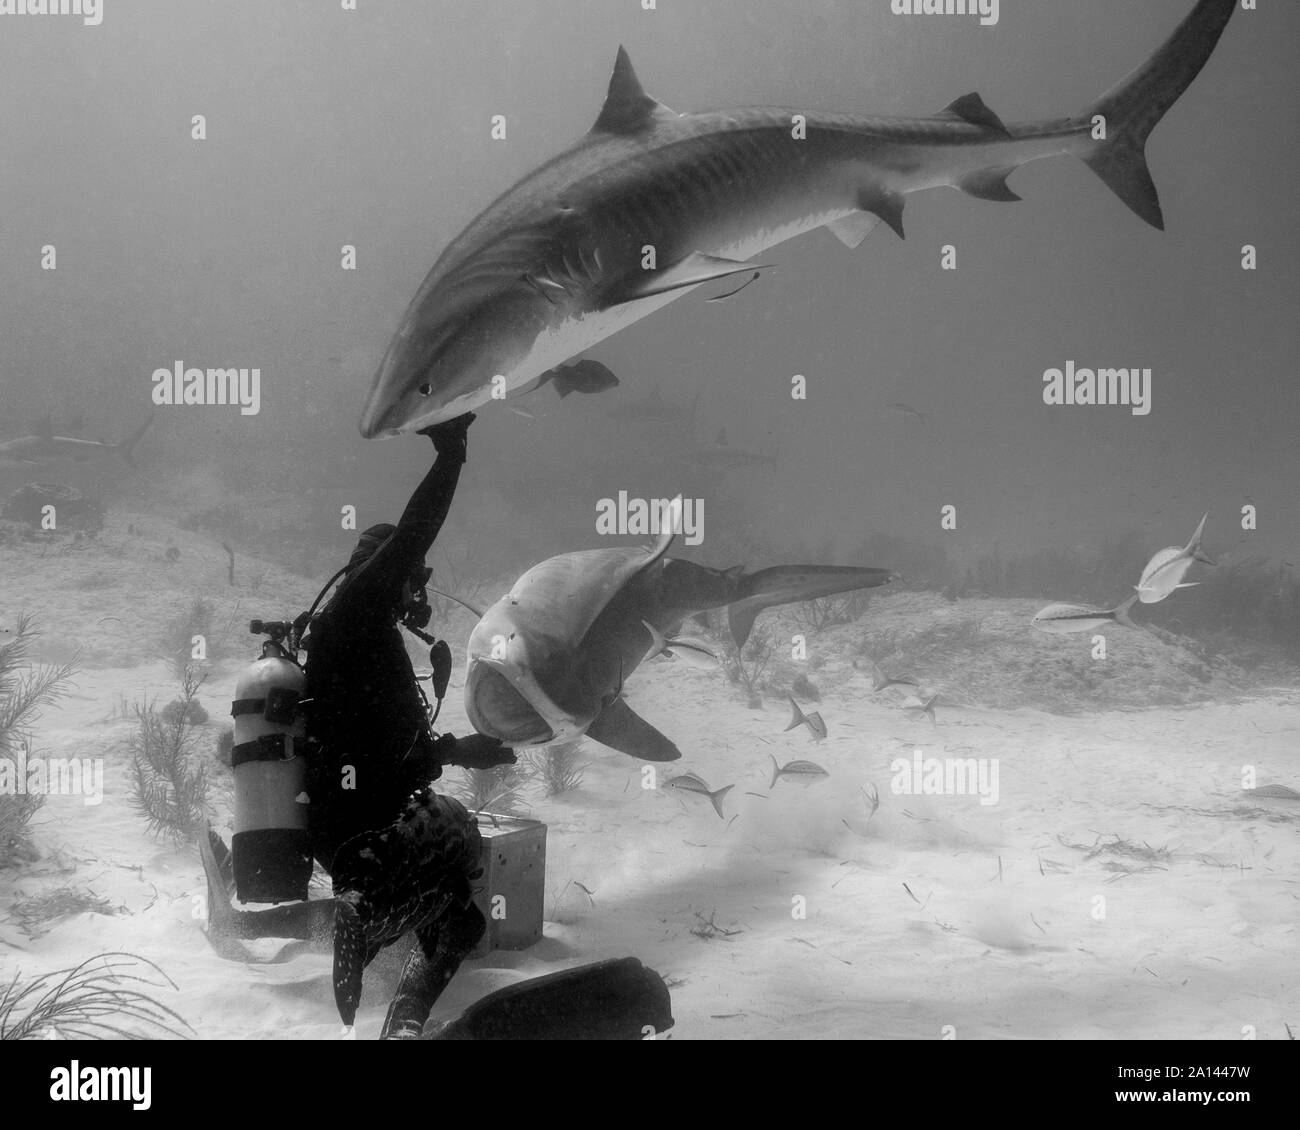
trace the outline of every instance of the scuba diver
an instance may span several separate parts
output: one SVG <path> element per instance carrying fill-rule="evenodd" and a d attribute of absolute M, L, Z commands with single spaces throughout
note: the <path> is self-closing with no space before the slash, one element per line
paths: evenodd
<path fill-rule="evenodd" d="M 475 416 L 469 413 L 425 430 L 437 452 L 436 462 L 411 497 L 396 526 L 373 526 L 361 534 L 339 588 L 310 626 L 306 672 L 309 733 L 318 740 L 308 765 L 308 827 L 312 853 L 333 879 L 336 904 L 334 931 L 334 990 L 341 1018 L 350 1027 L 359 1004 L 363 970 L 379 950 L 414 929 L 417 938 L 384 1024 L 382 1038 L 418 1038 L 435 1000 L 485 931 L 484 917 L 472 901 L 471 881 L 479 876 L 480 838 L 475 821 L 458 801 L 436 794 L 431 786 L 446 765 L 483 769 L 515 762 L 515 754 L 497 740 L 476 734 L 461 738 L 432 735 L 427 707 L 398 629 L 399 623 L 420 635 L 430 616 L 425 589 L 432 573 L 424 561 L 448 513 L 466 454 L 466 433 Z"/>
<path fill-rule="evenodd" d="M 515 763 L 515 754 L 494 737 L 434 735 L 434 721 L 407 653 L 398 625 L 432 644 L 433 683 L 440 708 L 451 667 L 450 650 L 423 631 L 431 616 L 425 588 L 432 574 L 424 560 L 446 520 L 466 455 L 466 433 L 475 416 L 467 414 L 424 430 L 438 452 L 433 466 L 416 489 L 396 525 L 374 525 L 362 533 L 348 562 L 326 585 L 313 608 L 292 623 L 250 625 L 272 638 L 238 689 L 232 712 L 251 740 L 236 743 L 231 759 L 236 775 L 236 835 L 230 853 L 213 831 L 202 845 L 209 882 L 210 936 L 219 947 L 235 937 L 333 935 L 335 1001 L 345 1026 L 352 1027 L 360 1000 L 363 971 L 379 951 L 413 930 L 416 936 L 380 1038 L 418 1038 L 435 1001 L 487 928 L 470 885 L 480 876 L 481 841 L 476 822 L 462 805 L 432 789 L 445 764 L 480 769 Z M 334 900 L 305 901 L 312 856 L 332 876 Z M 245 901 L 297 903 L 259 911 L 239 911 L 212 895 L 213 876 L 228 895 L 233 887 Z M 241 788 L 247 811 L 275 810 L 280 819 L 240 820 Z M 317 616 L 314 607 L 340 576 L 343 580 Z M 305 677 L 293 656 L 298 647 L 306 649 Z M 305 740 L 306 758 L 297 757 L 293 740 Z"/>

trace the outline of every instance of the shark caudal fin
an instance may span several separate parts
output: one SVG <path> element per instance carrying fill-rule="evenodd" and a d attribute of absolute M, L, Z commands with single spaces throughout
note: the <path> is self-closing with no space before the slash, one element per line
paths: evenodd
<path fill-rule="evenodd" d="M 1146 62 L 1098 100 L 1075 121 L 1088 123 L 1100 130 L 1104 118 L 1105 139 L 1083 160 L 1137 216 L 1161 231 L 1165 226 L 1157 192 L 1147 164 L 1145 146 L 1150 133 L 1201 71 L 1216 46 L 1238 0 L 1201 0 L 1163 46 Z"/>
<path fill-rule="evenodd" d="M 744 647 L 757 617 L 764 609 L 785 604 L 802 602 L 887 584 L 896 577 L 890 570 L 865 567 L 839 566 L 777 566 L 738 576 L 735 598 L 727 606 L 728 623 L 736 647 Z"/>

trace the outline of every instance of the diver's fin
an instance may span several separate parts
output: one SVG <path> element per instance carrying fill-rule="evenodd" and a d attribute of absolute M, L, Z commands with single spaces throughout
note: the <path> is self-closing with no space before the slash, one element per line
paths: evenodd
<path fill-rule="evenodd" d="M 643 272 L 645 277 L 637 285 L 619 293 L 610 302 L 610 306 L 641 300 L 725 278 L 744 272 L 765 269 L 771 265 L 731 260 L 694 251 L 684 258 L 661 269 Z"/>
<path fill-rule="evenodd" d="M 620 45 L 602 109 L 591 131 L 618 134 L 633 134 L 649 130 L 657 118 L 664 117 L 674 118 L 679 115 L 646 93 L 635 73 L 627 51 Z"/>
<path fill-rule="evenodd" d="M 513 984 L 483 997 L 457 1017 L 431 1030 L 427 1040 L 640 1040 L 673 1027 L 669 990 L 660 975 L 629 956 L 565 970 Z"/>
<path fill-rule="evenodd" d="M 682 753 L 669 739 L 634 712 L 624 699 L 619 698 L 601 711 L 586 730 L 586 736 L 615 750 L 646 761 L 665 762 L 679 759 Z"/>
<path fill-rule="evenodd" d="M 743 647 L 758 615 L 765 609 L 787 603 L 796 603 L 890 583 L 894 576 L 891 570 L 848 566 L 777 566 L 738 577 L 735 600 L 728 604 L 728 622 L 736 647 Z"/>
<path fill-rule="evenodd" d="M 880 217 L 864 211 L 855 211 L 830 222 L 825 225 L 844 245 L 851 249 L 858 247 L 881 222 Z"/>
<path fill-rule="evenodd" d="M 973 92 L 956 99 L 949 104 L 936 116 L 961 121 L 984 128 L 1009 139 L 1012 135 L 999 116 L 986 105 L 979 93 Z"/>

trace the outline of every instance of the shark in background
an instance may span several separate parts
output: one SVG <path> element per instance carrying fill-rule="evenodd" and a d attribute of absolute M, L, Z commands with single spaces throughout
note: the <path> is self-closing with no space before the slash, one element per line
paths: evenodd
<path fill-rule="evenodd" d="M 0 442 L 0 466 L 19 467 L 38 467 L 66 461 L 85 462 L 100 455 L 110 454 L 122 457 L 129 465 L 134 466 L 132 452 L 152 422 L 152 417 L 148 417 L 142 424 L 118 444 L 92 439 L 55 435 L 50 427 L 42 426 L 35 435 L 27 435 Z"/>
<path fill-rule="evenodd" d="M 665 557 L 674 537 L 670 529 L 650 548 L 608 548 L 564 554 L 539 563 L 520 577 L 510 592 L 484 612 L 469 639 L 465 693 L 466 714 L 476 730 L 515 746 L 538 745 L 583 735 L 644 761 L 672 761 L 682 756 L 675 743 L 634 712 L 623 696 L 625 684 L 646 657 L 664 651 L 685 657 L 700 650 L 698 642 L 674 639 L 686 619 L 702 611 L 726 607 L 729 630 L 737 647 L 743 647 L 757 616 L 768 608 L 886 584 L 895 576 L 887 569 L 840 566 L 778 566 L 749 573 L 742 567 L 720 570 Z"/>
<path fill-rule="evenodd" d="M 1016 202 L 1007 177 L 1026 163 L 1067 154 L 1082 161 L 1143 221 L 1162 230 L 1163 214 L 1144 153 L 1148 136 L 1209 60 L 1238 0 L 1199 0 L 1184 21 L 1148 61 L 1082 111 L 1067 118 L 1006 125 L 974 92 L 958 98 L 933 116 L 908 119 L 810 111 L 807 107 L 734 109 L 680 114 L 648 95 L 620 47 L 604 105 L 591 130 L 575 146 L 538 168 L 495 201 L 445 248 L 411 302 L 374 377 L 360 421 L 361 434 L 369 439 L 414 431 L 476 409 L 491 399 L 503 378 L 507 394 L 530 390 L 539 376 L 702 285 L 762 269 L 753 257 L 783 241 L 823 225 L 854 249 L 882 222 L 902 237 L 905 200 L 912 193 L 948 185 L 984 201 Z"/>

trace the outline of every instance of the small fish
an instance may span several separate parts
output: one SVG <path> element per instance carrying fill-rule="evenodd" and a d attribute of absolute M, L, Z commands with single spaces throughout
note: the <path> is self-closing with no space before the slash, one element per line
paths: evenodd
<path fill-rule="evenodd" d="M 1138 627 L 1128 615 L 1129 610 L 1138 599 L 1136 595 L 1129 598 L 1116 608 L 1109 610 L 1102 610 L 1074 604 L 1058 603 L 1047 606 L 1034 615 L 1031 624 L 1037 629 L 1052 634 L 1068 634 L 1095 630 L 1113 622 L 1132 628 Z"/>
<path fill-rule="evenodd" d="M 916 696 L 911 696 L 901 704 L 904 710 L 918 712 L 929 716 L 932 724 L 937 725 L 937 721 L 933 707 L 938 698 L 937 693 L 930 696 L 928 700 L 922 700 Z"/>
<path fill-rule="evenodd" d="M 804 760 L 792 760 L 784 766 L 780 766 L 774 757 L 770 755 L 773 765 L 773 776 L 769 788 L 773 788 L 779 779 L 786 777 L 797 783 L 807 786 L 819 779 L 828 777 L 829 773 L 822 767 L 810 761 Z"/>
<path fill-rule="evenodd" d="M 664 782 L 663 788 L 671 788 L 705 796 L 709 799 L 720 818 L 726 818 L 722 806 L 722 801 L 725 796 L 735 785 L 729 785 L 717 790 L 711 791 L 707 783 L 695 773 L 687 773 L 671 778 Z"/>
<path fill-rule="evenodd" d="M 791 722 L 783 732 L 787 732 L 802 724 L 807 726 L 815 741 L 826 739 L 828 731 L 827 727 L 819 712 L 815 711 L 804 714 L 794 699 L 789 698 L 793 711 Z"/>
<path fill-rule="evenodd" d="M 683 662 L 687 665 L 702 669 L 716 669 L 719 660 L 706 641 L 688 637 L 667 638 L 657 629 L 644 619 L 642 623 L 651 635 L 652 642 L 642 661 L 643 662 L 662 654 Z"/>
<path fill-rule="evenodd" d="M 873 660 L 870 665 L 873 687 L 873 691 L 879 692 L 892 686 L 910 687 L 914 689 L 919 689 L 920 684 L 914 679 L 910 677 L 895 677 L 886 675 Z"/>
<path fill-rule="evenodd" d="M 596 394 L 619 386 L 620 382 L 617 376 L 603 364 L 589 360 L 583 360 L 570 364 L 563 364 L 542 375 L 536 388 L 550 381 L 561 399 L 574 392 L 587 395 Z"/>
<path fill-rule="evenodd" d="M 1156 603 L 1171 595 L 1175 589 L 1192 586 L 1181 583 L 1192 563 L 1198 562 L 1212 566 L 1218 564 L 1203 551 L 1202 542 L 1204 527 L 1208 516 L 1208 512 L 1201 520 L 1189 543 L 1184 547 L 1171 546 L 1158 551 L 1146 565 L 1136 588 L 1140 601 L 1145 604 Z"/>
<path fill-rule="evenodd" d="M 885 411 L 900 414 L 917 420 L 923 422 L 927 419 L 927 414 L 916 409 L 902 402 L 891 402 L 885 406 Z"/>

